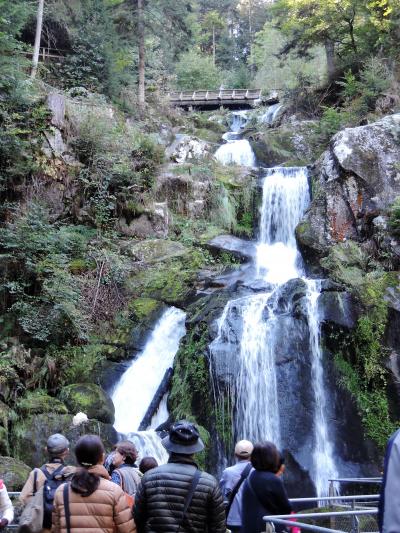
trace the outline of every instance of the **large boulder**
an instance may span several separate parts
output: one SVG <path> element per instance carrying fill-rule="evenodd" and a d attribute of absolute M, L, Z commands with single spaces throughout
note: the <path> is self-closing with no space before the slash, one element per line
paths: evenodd
<path fill-rule="evenodd" d="M 369 236 L 374 230 L 373 221 L 386 211 L 396 197 L 400 195 L 400 114 L 394 114 L 369 125 L 345 129 L 334 136 L 328 149 L 317 162 L 314 171 L 313 186 L 314 198 L 311 206 L 296 231 L 297 239 L 306 259 L 312 262 L 326 255 L 330 246 L 348 239 L 361 240 Z"/>
<path fill-rule="evenodd" d="M 90 420 L 86 423 L 76 427 L 72 423 L 73 415 L 60 415 L 52 413 L 47 413 L 28 417 L 21 420 L 14 424 L 12 430 L 11 440 L 13 447 L 13 454 L 21 460 L 33 467 L 39 467 L 46 461 L 47 457 L 45 451 L 46 442 L 49 435 L 56 433 L 63 433 L 69 440 L 72 451 L 79 437 L 85 434 L 94 434 L 99 435 L 105 445 L 106 449 L 110 449 L 118 440 L 118 435 L 111 424 L 106 424 L 97 420 Z M 69 462 L 74 459 L 72 453 Z"/>
<path fill-rule="evenodd" d="M 184 163 L 189 160 L 196 160 L 211 156 L 210 155 L 210 145 L 204 141 L 192 136 L 178 134 L 171 146 L 167 148 L 166 152 L 167 158 L 177 163 Z"/>
<path fill-rule="evenodd" d="M 42 390 L 31 392 L 26 393 L 24 397 L 19 400 L 16 406 L 18 413 L 23 416 L 30 416 L 36 414 L 51 412 L 61 414 L 67 414 L 69 409 L 58 399 L 50 396 Z"/>
<path fill-rule="evenodd" d="M 95 419 L 105 423 L 114 423 L 114 414 L 115 410 L 111 399 L 102 388 L 95 384 L 85 383 L 80 384 L 72 384 L 63 388 L 60 393 L 60 398 L 65 404 L 71 413 L 75 414 L 79 412 L 83 412 L 87 415 L 89 419 Z"/>
<path fill-rule="evenodd" d="M 25 483 L 26 480 L 30 472 L 31 468 L 21 461 L 12 457 L 6 456 L 0 456 L 0 479 L 3 479 L 8 491 L 20 491 Z"/>

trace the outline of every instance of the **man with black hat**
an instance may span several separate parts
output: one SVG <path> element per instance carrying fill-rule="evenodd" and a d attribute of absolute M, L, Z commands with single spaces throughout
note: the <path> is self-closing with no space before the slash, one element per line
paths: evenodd
<path fill-rule="evenodd" d="M 197 532 L 226 533 L 225 515 L 222 496 L 216 479 L 210 475 L 199 470 L 192 455 L 203 450 L 204 446 L 195 425 L 185 420 L 173 424 L 167 437 L 163 439 L 162 444 L 170 454 L 168 463 L 147 471 L 143 477 L 135 499 L 134 517 L 138 533 L 168 533 L 175 531 L 197 533 Z"/>

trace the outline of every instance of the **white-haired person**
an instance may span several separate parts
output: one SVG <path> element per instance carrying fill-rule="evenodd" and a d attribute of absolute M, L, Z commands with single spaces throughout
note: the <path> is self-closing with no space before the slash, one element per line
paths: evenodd
<path fill-rule="evenodd" d="M 242 491 L 239 490 L 252 468 L 250 461 L 251 454 L 253 450 L 253 444 L 247 440 L 242 440 L 236 443 L 234 452 L 236 461 L 236 464 L 227 468 L 223 471 L 220 483 L 220 487 L 223 495 L 226 512 L 228 529 L 234 533 L 241 531 L 241 495 Z"/>

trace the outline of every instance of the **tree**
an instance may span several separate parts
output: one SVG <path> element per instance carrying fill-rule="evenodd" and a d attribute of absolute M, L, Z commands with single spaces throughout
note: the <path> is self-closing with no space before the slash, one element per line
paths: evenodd
<path fill-rule="evenodd" d="M 40 49 L 41 38 L 42 32 L 43 18 L 44 4 L 44 0 L 39 0 L 37 14 L 36 31 L 34 47 L 31 77 L 33 80 L 36 76 L 38 65 Z"/>
<path fill-rule="evenodd" d="M 144 14 L 144 9 L 143 0 L 137 0 L 138 40 L 139 63 L 138 68 L 138 100 L 139 114 L 143 116 L 145 105 L 145 37 Z"/>
<path fill-rule="evenodd" d="M 209 56 L 205 56 L 196 51 L 189 51 L 181 56 L 180 60 L 176 67 L 177 81 L 178 88 L 182 90 L 217 89 L 221 82 L 221 74 L 217 67 L 213 64 L 212 60 Z"/>
<path fill-rule="evenodd" d="M 213 64 L 216 65 L 216 33 L 221 30 L 225 29 L 226 25 L 224 21 L 217 11 L 213 10 L 208 12 L 205 16 L 201 26 L 206 31 L 205 35 L 207 39 L 211 32 L 212 44 L 212 50 Z"/>

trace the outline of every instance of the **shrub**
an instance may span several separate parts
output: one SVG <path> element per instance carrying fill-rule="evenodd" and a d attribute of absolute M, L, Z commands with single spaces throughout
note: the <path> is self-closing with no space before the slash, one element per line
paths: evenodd
<path fill-rule="evenodd" d="M 400 237 L 400 197 L 397 197 L 393 204 L 392 205 L 389 212 L 389 227 L 393 235 L 397 236 L 395 237 Z"/>

